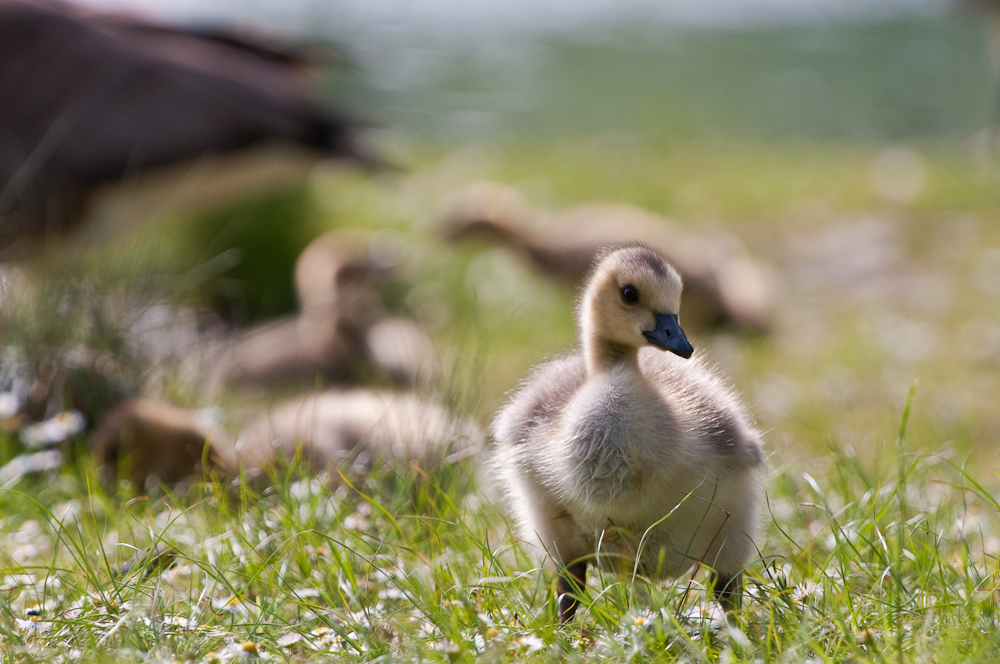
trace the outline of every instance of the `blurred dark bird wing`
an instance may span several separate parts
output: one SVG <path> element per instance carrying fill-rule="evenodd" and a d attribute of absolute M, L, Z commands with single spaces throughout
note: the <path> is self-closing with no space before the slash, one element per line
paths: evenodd
<path fill-rule="evenodd" d="M 361 141 L 358 122 L 322 107 L 312 96 L 302 72 L 305 57 L 269 42 L 221 30 L 202 30 L 165 26 L 127 15 L 89 12 L 67 4 L 29 0 L 0 0 L 0 167 L 0 248 L 21 235 L 42 235 L 71 226 L 82 214 L 86 187 L 118 179 L 130 173 L 210 153 L 228 152 L 273 139 L 311 147 L 327 155 L 367 163 L 377 162 Z"/>

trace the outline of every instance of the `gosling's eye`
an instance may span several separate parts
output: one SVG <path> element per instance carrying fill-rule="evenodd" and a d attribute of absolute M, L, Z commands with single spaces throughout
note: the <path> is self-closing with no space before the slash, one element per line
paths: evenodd
<path fill-rule="evenodd" d="M 638 291 L 633 285 L 628 285 L 623 287 L 621 291 L 622 299 L 627 303 L 637 303 L 639 300 L 639 295 Z"/>

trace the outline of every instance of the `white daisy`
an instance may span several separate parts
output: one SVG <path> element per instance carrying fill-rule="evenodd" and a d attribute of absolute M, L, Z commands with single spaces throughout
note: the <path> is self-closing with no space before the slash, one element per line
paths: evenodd
<path fill-rule="evenodd" d="M 31 634 L 47 632 L 51 628 L 52 622 L 41 622 L 41 609 L 34 607 L 26 610 L 25 614 L 27 618 L 23 619 L 18 618 L 14 620 L 21 630 Z"/>
<path fill-rule="evenodd" d="M 519 637 L 515 642 L 522 648 L 524 648 L 526 653 L 533 653 L 545 647 L 544 641 L 540 637 L 530 634 Z"/>
<path fill-rule="evenodd" d="M 801 605 L 814 600 L 822 596 L 822 585 L 813 581 L 807 581 L 798 585 L 791 591 L 791 598 L 796 604 Z"/>

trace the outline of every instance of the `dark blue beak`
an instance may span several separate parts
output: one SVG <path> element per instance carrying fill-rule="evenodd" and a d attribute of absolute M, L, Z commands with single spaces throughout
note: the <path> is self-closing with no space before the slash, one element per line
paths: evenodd
<path fill-rule="evenodd" d="M 643 334 L 650 343 L 658 348 L 672 352 L 684 358 L 690 358 L 694 350 L 680 326 L 677 315 L 673 314 L 656 314 L 656 328 L 651 331 L 644 331 Z"/>

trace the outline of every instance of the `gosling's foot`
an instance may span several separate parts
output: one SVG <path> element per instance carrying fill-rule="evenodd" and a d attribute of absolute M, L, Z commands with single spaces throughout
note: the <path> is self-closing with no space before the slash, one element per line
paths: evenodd
<path fill-rule="evenodd" d="M 727 614 L 739 609 L 742 602 L 742 596 L 743 584 L 742 573 L 737 573 L 733 575 L 722 574 L 718 572 L 712 571 L 710 575 L 710 579 L 713 595 Z"/>
<path fill-rule="evenodd" d="M 586 563 L 576 563 L 565 568 L 558 578 L 556 593 L 560 623 L 569 623 L 574 617 L 579 604 L 575 596 L 585 585 L 586 573 Z"/>

